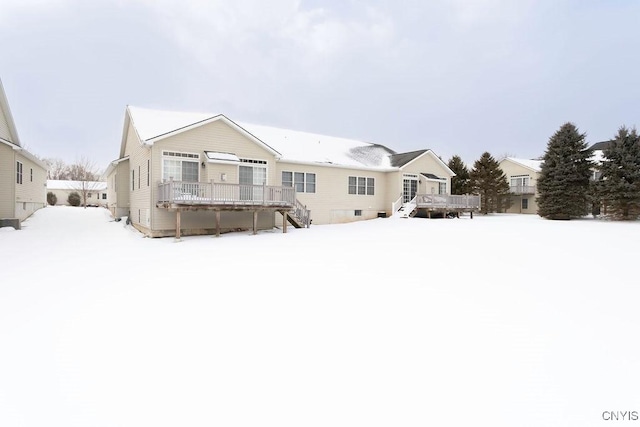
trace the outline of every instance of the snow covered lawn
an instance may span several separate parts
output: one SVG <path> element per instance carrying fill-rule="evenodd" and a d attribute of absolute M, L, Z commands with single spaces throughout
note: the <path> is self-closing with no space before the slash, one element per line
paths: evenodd
<path fill-rule="evenodd" d="M 640 410 L 640 295 L 638 273 L 640 223 L 617 223 L 591 220 L 552 222 L 533 216 L 501 215 L 453 220 L 379 219 L 358 223 L 269 232 L 187 237 L 182 240 L 144 238 L 100 208 L 47 207 L 23 223 L 23 230 L 0 229 L 0 427 L 145 426 L 580 426 L 603 425 L 603 411 Z"/>

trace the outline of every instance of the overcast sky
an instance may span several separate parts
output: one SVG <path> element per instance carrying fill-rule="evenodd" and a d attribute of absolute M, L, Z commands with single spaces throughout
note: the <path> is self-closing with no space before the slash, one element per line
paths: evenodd
<path fill-rule="evenodd" d="M 37 156 L 61 158 L 70 164 L 81 157 L 89 158 L 101 169 L 118 156 L 126 105 L 172 110 L 222 113 L 235 120 L 380 143 L 398 152 L 431 148 L 446 161 L 457 153 L 470 165 L 486 150 L 498 158 L 506 154 L 526 158 L 543 155 L 549 137 L 566 121 L 574 122 L 592 144 L 613 137 L 620 125 L 635 126 L 640 122 L 639 108 L 640 92 L 640 2 L 635 0 L 431 0 L 311 1 L 279 0 L 0 0 L 0 73 L 22 144 Z"/>

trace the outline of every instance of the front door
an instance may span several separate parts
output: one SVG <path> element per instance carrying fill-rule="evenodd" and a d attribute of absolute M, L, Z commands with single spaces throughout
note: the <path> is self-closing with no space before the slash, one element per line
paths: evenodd
<path fill-rule="evenodd" d="M 407 203 L 411 201 L 415 196 L 417 192 L 418 182 L 417 177 L 409 176 L 404 176 L 403 181 L 403 203 Z"/>

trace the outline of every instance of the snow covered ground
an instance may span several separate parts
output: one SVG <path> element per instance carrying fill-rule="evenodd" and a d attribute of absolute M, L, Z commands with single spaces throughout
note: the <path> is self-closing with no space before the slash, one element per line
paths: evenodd
<path fill-rule="evenodd" d="M 533 216 L 501 215 L 454 220 L 386 219 L 281 232 L 241 233 L 183 238 L 146 239 L 99 208 L 47 207 L 24 222 L 22 231 L 0 228 L 0 426 L 60 427 L 223 426 L 602 426 L 604 411 L 640 411 L 640 294 L 638 272 L 640 223 L 620 223 L 592 220 L 552 222 Z"/>

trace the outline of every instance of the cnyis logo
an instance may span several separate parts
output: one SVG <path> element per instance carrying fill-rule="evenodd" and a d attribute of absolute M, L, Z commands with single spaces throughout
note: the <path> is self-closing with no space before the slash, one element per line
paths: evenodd
<path fill-rule="evenodd" d="M 638 411 L 604 411 L 602 414 L 602 419 L 606 421 L 637 421 L 639 418 Z"/>

